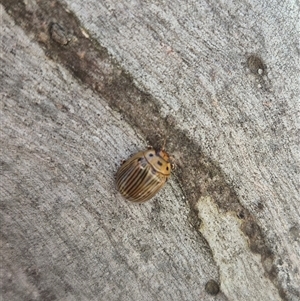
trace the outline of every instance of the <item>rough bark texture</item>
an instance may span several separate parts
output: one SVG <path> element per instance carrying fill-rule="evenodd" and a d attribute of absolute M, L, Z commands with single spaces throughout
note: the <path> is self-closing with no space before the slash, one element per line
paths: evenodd
<path fill-rule="evenodd" d="M 236 2 L 174 1 L 34 1 L 1 0 L 1 181 L 1 295 L 4 300 L 148 300 L 299 300 L 300 267 L 299 128 L 299 7 L 295 2 L 267 1 Z M 173 177 L 159 194 L 146 204 L 135 205 L 123 200 L 114 187 L 114 175 L 122 160 L 149 144 L 159 146 L 167 135 L 167 149 L 173 154 L 178 165 Z"/>

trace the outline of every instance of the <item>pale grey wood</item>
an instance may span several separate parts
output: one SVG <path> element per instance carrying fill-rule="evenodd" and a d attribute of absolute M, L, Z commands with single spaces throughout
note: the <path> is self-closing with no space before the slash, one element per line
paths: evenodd
<path fill-rule="evenodd" d="M 145 145 L 139 135 L 105 104 L 104 100 L 76 82 L 64 68 L 48 60 L 40 49 L 3 13 L 4 43 L 1 122 L 3 187 L 0 197 L 3 201 L 2 250 L 4 261 L 4 297 L 8 300 L 36 299 L 99 300 L 278 300 L 280 292 L 288 300 L 298 300 L 300 279 L 299 214 L 299 106 L 298 6 L 295 2 L 263 1 L 215 3 L 192 1 L 161 2 L 157 1 L 90 1 L 65 1 L 91 35 L 97 39 L 134 79 L 139 87 L 155 97 L 160 106 L 160 118 L 171 116 L 179 130 L 185 130 L 210 158 L 218 163 L 236 192 L 242 205 L 249 210 L 258 223 L 274 255 L 273 261 L 262 264 L 260 255 L 250 252 L 246 237 L 240 232 L 235 214 L 215 209 L 213 196 L 200 199 L 198 205 L 202 225 L 199 229 L 208 242 L 213 257 L 208 253 L 192 227 L 188 226 L 188 206 L 179 187 L 173 180 L 155 201 L 135 207 L 123 201 L 114 189 L 113 175 L 121 159 Z M 246 66 L 247 57 L 253 53 L 258 54 L 266 65 L 266 73 L 262 75 L 252 73 Z M 219 270 L 222 293 L 211 298 L 203 289 L 207 280 L 218 277 Z M 275 279 L 268 279 L 273 262 L 279 271 Z M 35 1 L 25 1 L 28 8 L 34 12 Z"/>
<path fill-rule="evenodd" d="M 173 116 L 178 128 L 186 130 L 210 158 L 219 163 L 229 182 L 233 185 L 241 203 L 253 214 L 275 256 L 274 260 L 278 270 L 278 280 L 288 300 L 299 300 L 300 266 L 300 221 L 299 170 L 300 163 L 299 140 L 300 83 L 299 78 L 299 1 L 228 1 L 222 2 L 200 1 L 101 1 L 91 0 L 87 2 L 64 0 L 80 19 L 84 26 L 130 73 L 140 87 L 155 96 L 160 105 L 161 116 Z M 263 59 L 266 70 L 264 74 L 253 74 L 247 67 L 247 57 L 254 53 Z M 258 300 L 247 293 L 249 283 L 241 281 L 240 290 L 245 292 L 244 296 L 234 297 L 233 289 L 226 289 L 227 296 L 233 300 Z M 210 246 L 214 252 L 223 252 L 229 246 L 219 238 L 215 244 Z M 228 275 L 234 287 L 237 279 Z M 210 227 L 211 234 L 215 233 L 218 228 Z M 249 278 L 255 277 L 254 271 Z M 253 282 L 258 283 L 259 277 Z"/>
<path fill-rule="evenodd" d="M 139 134 L 123 121 L 120 115 L 110 109 L 102 99 L 89 90 L 83 87 L 62 67 L 47 58 L 41 48 L 20 29 L 6 13 L 2 12 L 2 30 L 4 43 L 2 48 L 1 115 L 1 223 L 2 283 L 1 294 L 4 300 L 195 300 L 200 297 L 204 300 L 227 300 L 222 294 L 212 297 L 205 292 L 205 283 L 210 279 L 218 279 L 218 271 L 209 251 L 204 248 L 196 230 L 188 224 L 189 207 L 178 185 L 172 179 L 155 200 L 142 205 L 136 205 L 125 201 L 116 191 L 114 185 L 114 175 L 122 160 L 132 153 L 146 146 Z"/>

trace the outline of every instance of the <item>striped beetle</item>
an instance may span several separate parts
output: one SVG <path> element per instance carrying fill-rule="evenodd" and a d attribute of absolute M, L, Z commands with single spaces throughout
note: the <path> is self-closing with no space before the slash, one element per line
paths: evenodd
<path fill-rule="evenodd" d="M 145 202 L 154 196 L 164 185 L 170 176 L 173 168 L 173 164 L 171 164 L 169 155 L 163 148 L 158 150 L 151 148 L 147 150 L 143 151 L 137 153 L 122 164 L 116 175 L 116 186 L 120 193 L 128 200 L 134 202 Z"/>

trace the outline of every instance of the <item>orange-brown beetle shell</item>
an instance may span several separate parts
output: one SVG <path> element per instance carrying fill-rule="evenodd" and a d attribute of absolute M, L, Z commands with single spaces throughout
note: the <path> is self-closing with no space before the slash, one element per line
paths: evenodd
<path fill-rule="evenodd" d="M 163 150 L 158 150 L 150 149 L 148 150 L 139 152 L 132 157 L 125 161 L 116 174 L 116 185 L 121 194 L 127 199 L 134 202 L 145 202 L 154 196 L 163 186 L 171 175 L 171 169 L 170 156 Z"/>

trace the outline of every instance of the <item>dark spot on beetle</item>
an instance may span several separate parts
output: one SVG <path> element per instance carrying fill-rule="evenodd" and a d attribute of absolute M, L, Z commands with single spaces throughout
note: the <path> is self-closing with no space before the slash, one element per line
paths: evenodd
<path fill-rule="evenodd" d="M 168 165 L 166 168 L 167 172 L 169 169 Z"/>
<path fill-rule="evenodd" d="M 159 161 L 157 161 L 157 164 L 161 166 L 164 165 Z"/>
<path fill-rule="evenodd" d="M 219 286 L 217 282 L 213 280 L 210 280 L 206 283 L 205 288 L 206 292 L 212 295 L 217 295 L 219 292 Z"/>
<path fill-rule="evenodd" d="M 151 152 L 149 155 L 149 157 L 153 157 L 154 156 Z"/>

